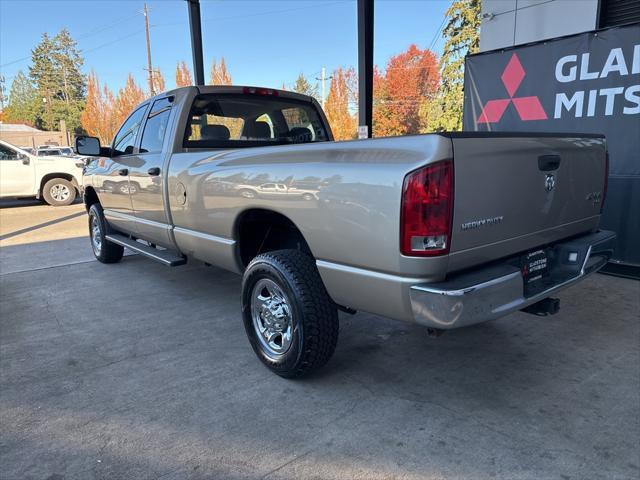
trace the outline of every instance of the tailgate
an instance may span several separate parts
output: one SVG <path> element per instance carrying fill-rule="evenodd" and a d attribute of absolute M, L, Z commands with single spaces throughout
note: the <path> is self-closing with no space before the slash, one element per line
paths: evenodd
<path fill-rule="evenodd" d="M 452 136 L 454 156 L 455 182 L 454 215 L 453 219 L 450 271 L 493 260 L 596 228 L 598 224 L 604 185 L 606 165 L 606 145 L 604 137 L 592 135 L 570 136 L 535 134 L 461 134 Z"/>

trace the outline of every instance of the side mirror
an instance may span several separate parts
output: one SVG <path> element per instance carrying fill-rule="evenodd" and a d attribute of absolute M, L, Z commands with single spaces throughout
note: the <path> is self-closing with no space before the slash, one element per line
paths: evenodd
<path fill-rule="evenodd" d="M 101 156 L 101 151 L 100 140 L 96 137 L 84 136 L 80 136 L 76 138 L 75 143 L 76 150 L 80 155 L 95 156 Z"/>
<path fill-rule="evenodd" d="M 23 165 L 29 165 L 30 163 L 30 159 L 28 155 L 23 154 L 19 154 L 19 159 L 21 159 Z"/>

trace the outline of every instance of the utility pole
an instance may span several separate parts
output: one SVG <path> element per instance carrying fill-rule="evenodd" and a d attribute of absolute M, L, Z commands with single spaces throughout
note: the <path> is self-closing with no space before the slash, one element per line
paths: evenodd
<path fill-rule="evenodd" d="M 4 111 L 5 93 L 5 77 L 2 75 L 0 75 L 0 111 Z"/>
<path fill-rule="evenodd" d="M 323 110 L 325 107 L 325 82 L 333 78 L 333 76 L 326 77 L 326 71 L 325 67 L 322 67 L 321 72 L 321 78 L 315 77 L 315 79 L 321 81 L 321 98 L 322 102 L 321 102 Z"/>
<path fill-rule="evenodd" d="M 150 95 L 154 97 L 155 93 L 153 78 L 153 71 L 151 57 L 150 37 L 149 30 L 148 10 L 146 2 L 144 6 L 143 14 L 145 18 L 146 43 L 147 51 L 147 57 L 148 63 L 147 67 L 148 73 L 148 79 Z"/>

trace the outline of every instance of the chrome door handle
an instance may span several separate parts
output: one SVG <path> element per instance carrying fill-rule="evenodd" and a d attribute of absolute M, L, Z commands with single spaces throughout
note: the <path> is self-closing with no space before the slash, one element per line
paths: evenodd
<path fill-rule="evenodd" d="M 149 168 L 147 172 L 149 176 L 159 176 L 161 171 L 159 167 L 151 167 L 153 168 Z"/>
<path fill-rule="evenodd" d="M 123 168 L 119 170 L 118 173 L 121 176 L 127 176 L 129 172 L 127 168 Z"/>

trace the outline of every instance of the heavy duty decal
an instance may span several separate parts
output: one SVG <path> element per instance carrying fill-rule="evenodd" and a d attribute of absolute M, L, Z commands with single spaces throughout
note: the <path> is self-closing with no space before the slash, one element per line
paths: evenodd
<path fill-rule="evenodd" d="M 494 225 L 498 224 L 502 222 L 504 218 L 502 215 L 494 217 L 483 219 L 466 222 L 461 224 L 461 229 L 464 231 L 468 230 L 475 229 L 488 225 Z"/>

